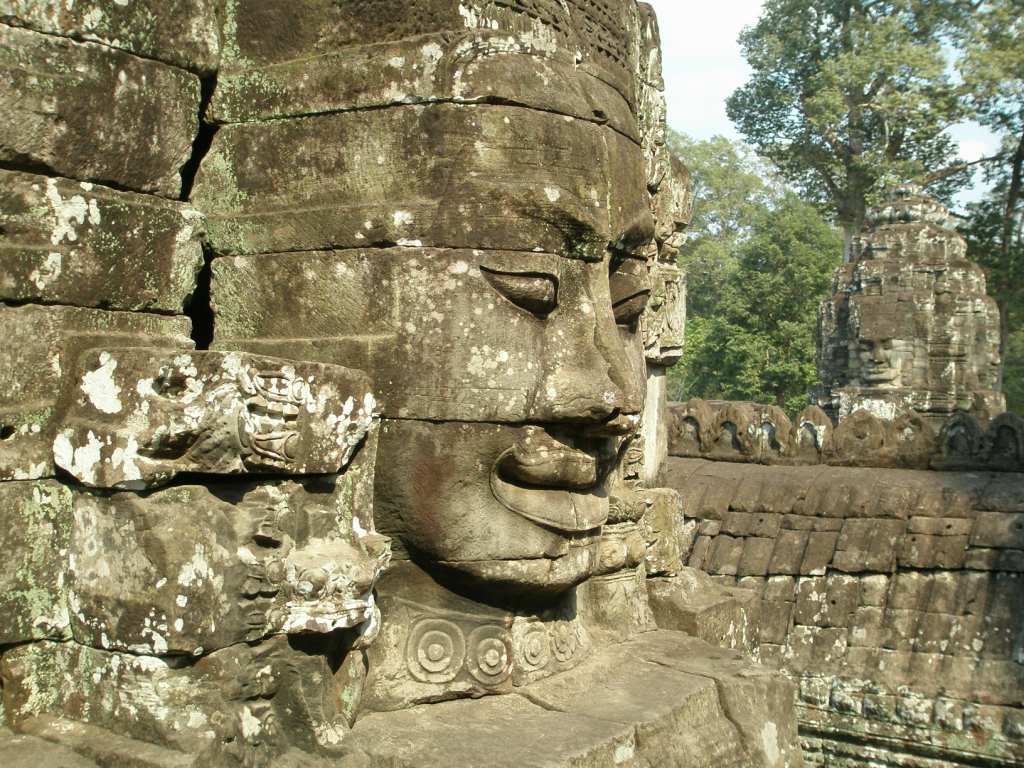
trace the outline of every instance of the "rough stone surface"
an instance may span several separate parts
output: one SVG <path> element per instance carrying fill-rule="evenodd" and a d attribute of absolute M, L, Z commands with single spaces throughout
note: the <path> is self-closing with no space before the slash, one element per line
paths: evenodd
<path fill-rule="evenodd" d="M 96 763 L 81 756 L 67 746 L 48 742 L 39 737 L 22 734 L 15 734 L 5 728 L 0 728 L 0 760 L 6 768 L 98 768 Z"/>
<path fill-rule="evenodd" d="M 141 489 L 165 484 L 184 471 L 217 475 L 252 474 L 325 474 L 341 472 L 371 427 L 376 403 L 364 373 L 336 366 L 222 352 L 112 347 L 87 352 L 66 375 L 70 384 L 57 415 L 61 425 L 54 440 L 55 463 L 81 483 L 92 487 Z"/>
<path fill-rule="evenodd" d="M 1024 616 L 1019 552 L 1024 476 L 1017 474 L 887 470 L 828 467 L 767 467 L 748 464 L 670 458 L 665 480 L 683 495 L 688 525 L 697 530 L 685 561 L 727 584 L 748 588 L 761 614 L 759 656 L 766 665 L 781 669 L 799 685 L 799 718 L 808 762 L 813 765 L 860 765 L 862 756 L 852 745 L 863 747 L 877 765 L 925 767 L 980 763 L 1010 765 L 1024 758 L 1024 733 L 1002 724 L 1018 722 L 1024 699 L 1024 669 L 1020 654 L 1020 629 Z M 661 627 L 671 587 L 655 579 L 650 587 L 655 614 Z M 742 566 L 769 548 L 771 554 L 762 576 L 742 578 Z"/>
<path fill-rule="evenodd" d="M 140 500 L 133 494 L 118 494 L 108 499 L 84 495 L 75 499 L 68 587 L 72 631 L 77 641 L 95 647 L 147 655 L 186 654 L 198 655 L 234 644 L 260 640 L 272 634 L 329 633 L 375 619 L 371 591 L 389 553 L 380 537 L 356 535 L 360 515 L 369 520 L 370 508 L 350 509 L 358 472 L 349 472 L 334 481 L 307 482 L 306 488 L 293 482 L 227 490 L 241 499 L 231 505 L 200 486 L 180 486 Z M 110 563 L 107 552 L 122 552 L 118 562 Z"/>
<path fill-rule="evenodd" d="M 987 295 L 983 270 L 966 258 L 966 242 L 951 226 L 948 211 L 913 187 L 899 189 L 885 205 L 869 214 L 871 230 L 862 237 L 860 256 L 837 271 L 833 283 L 833 296 L 822 303 L 820 312 L 818 365 L 822 386 L 821 402 L 841 420 L 862 409 L 889 420 L 910 410 L 938 420 L 960 409 L 986 419 L 1005 411 L 1005 399 L 998 390 L 1001 360 L 999 355 L 1000 323 L 996 302 Z"/>
<path fill-rule="evenodd" d="M 207 214 L 210 241 L 219 254 L 246 254 L 390 244 L 553 253 L 592 261 L 599 260 L 608 244 L 637 245 L 653 234 L 639 146 L 608 128 L 548 113 L 496 105 L 433 104 L 330 114 L 266 123 L 224 126 L 217 134 L 197 180 L 193 202 Z"/>
<path fill-rule="evenodd" d="M 67 603 L 65 562 L 68 556 L 72 517 L 71 513 L 72 495 L 69 488 L 51 480 L 0 483 L 0 507 L 3 511 L 4 524 L 0 530 L 0 544 L 8 557 L 0 578 L 0 645 L 16 644 L 44 638 L 63 639 L 68 637 L 69 620 Z"/>
<path fill-rule="evenodd" d="M 281 636 L 258 646 L 238 645 L 200 657 L 191 665 L 173 659 L 131 655 L 93 649 L 76 643 L 58 644 L 47 641 L 19 647 L 4 654 L 0 661 L 5 677 L 4 698 L 9 718 L 15 727 L 58 706 L 66 716 L 134 738 L 199 756 L 199 763 L 209 765 L 240 763 L 285 753 L 291 748 L 324 753 L 337 752 L 348 724 L 341 710 L 344 680 L 333 676 L 325 656 L 292 649 Z"/>
<path fill-rule="evenodd" d="M 201 237 L 203 230 L 202 216 L 193 208 L 147 196 L 125 193 L 89 183 L 0 170 L 0 227 L 5 235 L 0 247 L 0 299 L 140 311 L 181 312 L 197 284 L 197 275 L 203 263 Z"/>
<path fill-rule="evenodd" d="M 189 159 L 198 124 L 200 85 L 198 78 L 181 70 L 93 43 L 78 43 L 68 39 L 0 24 L 0 98 L 7 106 L 0 117 L 0 162 L 28 169 L 40 169 L 69 178 L 177 198 L 183 189 L 179 169 Z"/>
<path fill-rule="evenodd" d="M 136 0 L 130 3 L 119 0 L 3 0 L 0 4 L 0 22 L 72 39 L 99 43 L 145 58 L 154 59 L 200 73 L 216 70 L 219 58 L 220 44 L 215 2 L 211 0 Z"/>
<path fill-rule="evenodd" d="M 228 123 L 421 103 L 508 103 L 604 125 L 635 138 L 639 130 L 633 114 L 636 87 L 631 70 L 638 64 L 628 47 L 628 37 L 637 33 L 637 20 L 627 3 L 565 4 L 544 0 L 522 3 L 496 3 L 485 0 L 424 0 L 413 10 L 401 2 L 381 2 L 371 11 L 317 1 L 302 18 L 297 19 L 288 1 L 233 0 L 225 6 L 223 67 L 213 105 L 216 118 Z M 284 26 L 289 35 L 276 34 Z"/>
<path fill-rule="evenodd" d="M 792 722 L 772 718 L 784 716 L 792 691 L 789 684 L 732 653 L 715 649 L 680 633 L 659 630 L 606 650 L 575 670 L 523 689 L 515 695 L 424 706 L 398 712 L 367 715 L 356 724 L 347 743 L 357 754 L 363 753 L 371 766 L 439 766 L 443 765 L 550 766 L 736 766 L 761 765 L 779 768 L 801 764 Z M 510 733 L 518 734 L 513 747 L 507 740 Z M 475 737 L 464 738 L 468 728 Z M 552 740 L 551 733 L 565 734 Z"/>
<path fill-rule="evenodd" d="M 690 568 L 682 568 L 677 576 L 653 578 L 647 584 L 653 616 L 659 627 L 683 632 L 716 647 L 740 651 L 752 655 L 756 654 L 760 627 L 764 621 L 759 619 L 759 602 L 756 595 L 747 590 L 713 583 L 703 572 Z"/>
<path fill-rule="evenodd" d="M 62 306 L 25 305 L 20 307 L 0 307 L 0 337 L 18 341 L 0 346 L 0 480 L 32 479 L 54 475 L 52 446 L 58 425 L 56 411 L 65 378 L 73 369 L 81 353 L 96 347 L 147 346 L 176 347 L 186 352 L 193 344 L 188 335 L 190 326 L 187 318 L 128 312 L 117 312 Z"/>

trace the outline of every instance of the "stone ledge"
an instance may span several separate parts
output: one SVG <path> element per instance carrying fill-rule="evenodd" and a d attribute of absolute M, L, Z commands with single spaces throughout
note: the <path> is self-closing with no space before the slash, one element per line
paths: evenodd
<path fill-rule="evenodd" d="M 830 466 L 1013 472 L 1024 472 L 1024 418 L 1008 411 L 986 421 L 960 410 L 942 421 L 930 421 L 915 413 L 905 413 L 893 419 L 884 419 L 862 409 L 836 424 L 817 406 L 806 407 L 793 422 L 780 408 L 756 403 L 694 400 L 668 403 L 669 455 L 680 458 L 700 458 L 723 462 L 793 466 Z"/>
<path fill-rule="evenodd" d="M 501 768 L 588 768 L 658 766 L 683 768 L 745 766 L 798 768 L 802 763 L 795 735 L 792 704 L 793 687 L 782 676 L 751 663 L 738 653 L 715 648 L 682 633 L 659 630 L 601 652 L 581 667 L 519 690 L 518 694 L 419 706 L 404 711 L 368 715 L 357 722 L 345 745 L 365 758 L 361 765 L 394 768 L 462 765 Z"/>

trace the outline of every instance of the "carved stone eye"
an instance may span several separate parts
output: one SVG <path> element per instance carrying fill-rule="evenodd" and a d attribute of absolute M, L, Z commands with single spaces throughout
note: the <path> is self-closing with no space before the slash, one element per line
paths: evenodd
<path fill-rule="evenodd" d="M 609 280 L 611 299 L 616 323 L 623 326 L 634 326 L 644 311 L 651 293 L 651 286 L 646 263 L 640 260 L 617 257 L 611 261 Z"/>
<path fill-rule="evenodd" d="M 546 316 L 557 307 L 557 280 L 553 276 L 535 273 L 518 273 L 500 272 L 481 267 L 481 272 L 495 290 L 504 297 L 517 306 L 540 317 Z"/>

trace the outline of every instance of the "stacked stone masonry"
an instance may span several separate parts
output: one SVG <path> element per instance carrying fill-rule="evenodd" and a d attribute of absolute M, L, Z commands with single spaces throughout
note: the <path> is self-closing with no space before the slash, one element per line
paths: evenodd
<path fill-rule="evenodd" d="M 779 407 L 743 402 L 693 400 L 683 403 L 668 403 L 665 428 L 668 434 L 668 454 L 682 458 L 702 458 L 718 461 L 790 466 L 810 466 L 819 465 L 948 470 L 974 470 L 1024 472 L 1024 418 L 1007 411 L 985 422 L 964 411 L 942 420 L 926 419 L 911 411 L 891 420 L 860 409 L 836 424 L 817 406 L 809 406 L 792 421 Z"/>
<path fill-rule="evenodd" d="M 814 765 L 858 766 L 1015 765 L 1024 759 L 1024 482 L 1020 464 L 973 471 L 896 469 L 897 463 L 866 459 L 861 466 L 836 466 L 777 455 L 762 464 L 749 452 L 734 451 L 725 461 L 711 449 L 708 458 L 669 458 L 664 483 L 682 493 L 686 520 L 682 545 L 685 562 L 722 584 L 749 589 L 760 605 L 760 660 L 787 673 L 799 687 L 799 719 L 806 761 Z M 674 454 L 695 455 L 686 437 L 671 445 Z M 691 404 L 674 406 L 678 414 L 698 410 Z M 742 404 L 733 404 L 727 409 L 734 419 Z M 842 449 L 832 459 L 844 465 Z"/>
<path fill-rule="evenodd" d="M 866 228 L 856 242 L 854 259 L 835 271 L 831 296 L 820 303 L 817 364 L 820 384 L 816 399 L 839 422 L 861 409 L 890 420 L 911 409 L 927 419 L 940 421 L 961 410 L 986 420 L 1005 411 L 1005 398 L 1001 391 L 1000 316 L 996 301 L 987 294 L 985 272 L 967 257 L 967 243 L 954 227 L 953 218 L 943 205 L 912 184 L 896 188 L 882 204 L 868 210 Z"/>
<path fill-rule="evenodd" d="M 0 0 L 0 332 L 0 538 L 7 558 L 0 579 L 0 764 L 87 768 L 193 766 L 618 766 L 800 768 L 792 682 L 749 659 L 756 646 L 756 611 L 746 590 L 718 586 L 682 564 L 680 494 L 652 486 L 667 453 L 664 372 L 681 355 L 686 283 L 674 264 L 692 204 L 686 169 L 668 154 L 658 28 L 651 7 L 633 0 L 137 0 Z"/>

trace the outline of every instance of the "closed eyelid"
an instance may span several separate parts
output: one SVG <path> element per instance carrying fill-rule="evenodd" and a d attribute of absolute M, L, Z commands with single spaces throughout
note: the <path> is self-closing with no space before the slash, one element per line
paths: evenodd
<path fill-rule="evenodd" d="M 516 306 L 538 316 L 545 316 L 557 308 L 558 280 L 554 275 L 540 273 L 520 272 L 503 272 L 481 267 L 481 273 L 494 290 Z"/>

